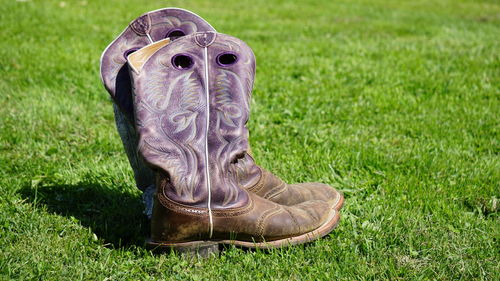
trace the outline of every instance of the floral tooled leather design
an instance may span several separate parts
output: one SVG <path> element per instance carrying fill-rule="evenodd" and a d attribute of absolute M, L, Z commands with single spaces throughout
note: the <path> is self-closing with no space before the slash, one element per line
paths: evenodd
<path fill-rule="evenodd" d="M 139 151 L 149 165 L 168 173 L 171 183 L 166 191 L 166 196 L 182 203 L 199 206 L 204 206 L 210 188 L 213 207 L 234 207 L 245 203 L 247 194 L 239 188 L 237 174 L 232 165 L 246 154 L 248 147 L 248 131 L 246 124 L 249 114 L 249 102 L 255 69 L 255 59 L 251 50 L 245 43 L 227 35 L 208 33 L 209 40 L 197 33 L 179 39 L 160 49 L 142 66 L 139 72 L 133 72 L 134 88 L 135 94 L 134 99 L 137 130 L 139 134 Z M 175 59 L 180 56 L 191 62 L 184 68 L 175 65 Z M 221 65 L 219 55 L 228 53 L 234 59 Z"/>

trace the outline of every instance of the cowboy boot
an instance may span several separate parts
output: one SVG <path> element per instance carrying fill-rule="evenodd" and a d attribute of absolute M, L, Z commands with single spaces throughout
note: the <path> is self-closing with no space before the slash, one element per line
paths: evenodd
<path fill-rule="evenodd" d="M 173 42 L 162 41 L 148 46 L 127 57 L 133 81 L 135 120 L 139 141 L 138 152 L 155 172 L 157 188 L 151 224 L 151 240 L 147 243 L 151 247 L 158 247 L 182 249 L 217 244 L 233 244 L 245 247 L 269 248 L 308 242 L 328 234 L 339 223 L 339 214 L 329 202 L 321 200 L 309 200 L 293 206 L 286 206 L 270 201 L 244 189 L 238 183 L 237 169 L 234 163 L 243 158 L 248 150 L 248 130 L 246 126 L 249 114 L 249 104 L 255 69 L 255 59 L 252 51 L 245 43 L 234 37 L 213 32 L 202 32 L 186 36 Z"/>
<path fill-rule="evenodd" d="M 152 213 L 153 197 L 155 190 L 154 173 L 137 154 L 138 137 L 135 131 L 132 98 L 131 81 L 126 61 L 128 55 L 149 44 L 167 38 L 174 40 L 178 37 L 198 31 L 215 31 L 211 25 L 197 15 L 187 10 L 176 8 L 165 8 L 146 13 L 131 22 L 127 27 L 114 41 L 110 43 L 101 56 L 100 65 L 101 80 L 112 99 L 116 126 L 130 164 L 133 170 L 136 185 L 143 193 L 142 197 L 145 207 L 144 213 L 150 218 Z"/>
<path fill-rule="evenodd" d="M 215 31 L 212 27 L 200 17 L 185 10 L 173 8 L 168 8 L 147 13 L 134 20 L 120 36 L 112 42 L 102 55 L 101 64 L 101 76 L 106 88 L 115 101 L 114 108 L 116 125 L 124 146 L 130 163 L 133 169 L 137 186 L 144 192 L 143 198 L 146 208 L 145 213 L 150 218 L 152 207 L 152 198 L 155 189 L 153 173 L 137 155 L 138 137 L 133 126 L 134 118 L 132 108 L 132 100 L 130 88 L 130 77 L 124 70 L 124 58 L 139 48 L 145 46 L 151 41 L 156 41 L 168 38 L 174 34 L 176 39 L 181 36 L 189 34 L 195 31 Z M 280 179 L 268 171 L 256 165 L 250 153 L 246 152 L 235 164 L 237 172 L 239 184 L 244 188 L 272 201 L 286 205 L 292 205 L 312 199 L 318 199 L 337 203 L 333 205 L 338 211 L 344 202 L 341 194 L 327 185 L 319 183 L 286 184 Z"/>

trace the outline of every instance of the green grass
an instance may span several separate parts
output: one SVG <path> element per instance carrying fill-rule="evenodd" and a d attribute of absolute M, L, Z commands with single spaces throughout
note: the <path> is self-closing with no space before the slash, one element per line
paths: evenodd
<path fill-rule="evenodd" d="M 500 3 L 496 1 L 347 1 L 260 1 L 224 3 L 220 1 L 67 1 L 28 1 L 0 0 L 0 279 L 106 280 L 179 279 L 205 280 L 316 279 L 446 279 L 451 280 L 500 279 L 500 163 L 499 159 L 500 63 Z M 346 198 L 341 224 L 331 235 L 312 244 L 267 252 L 249 252 L 230 247 L 218 257 L 206 260 L 190 260 L 172 254 L 154 256 L 142 247 L 149 228 L 141 213 L 140 193 L 134 187 L 133 177 L 114 126 L 111 103 L 99 79 L 99 58 L 103 49 L 134 18 L 144 12 L 167 6 L 180 6 L 204 16 L 218 31 L 240 37 L 252 47 L 257 57 L 257 74 L 250 121 L 251 143 L 258 163 L 290 182 L 323 181 L 343 191 Z"/>

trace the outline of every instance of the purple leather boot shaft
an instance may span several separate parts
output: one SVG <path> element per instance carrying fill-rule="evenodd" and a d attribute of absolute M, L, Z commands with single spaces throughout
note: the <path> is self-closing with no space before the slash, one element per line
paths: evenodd
<path fill-rule="evenodd" d="M 214 209 L 236 208 L 247 205 L 249 195 L 238 184 L 238 165 L 232 165 L 241 161 L 239 166 L 256 166 L 252 161 L 247 161 L 248 141 L 248 131 L 246 124 L 249 114 L 249 103 L 255 72 L 255 58 L 250 48 L 239 39 L 215 32 L 200 32 L 180 38 L 158 50 L 141 65 L 131 70 L 134 92 L 134 102 L 136 129 L 139 136 L 139 152 L 147 163 L 162 174 L 166 174 L 171 184 L 163 190 L 164 195 L 176 202 L 195 207 L 207 208 L 208 204 Z M 250 171 L 259 169 L 250 167 L 244 169 Z"/>

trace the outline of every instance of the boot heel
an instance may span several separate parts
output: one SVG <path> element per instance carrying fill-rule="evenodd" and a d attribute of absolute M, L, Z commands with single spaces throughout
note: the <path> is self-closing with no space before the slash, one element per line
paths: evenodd
<path fill-rule="evenodd" d="M 217 256 L 219 253 L 219 245 L 217 242 L 207 241 L 199 241 L 176 243 L 161 243 L 148 240 L 146 243 L 146 248 L 150 250 L 156 254 L 174 252 L 191 257 L 200 256 L 198 257 L 207 258 L 211 256 Z"/>

